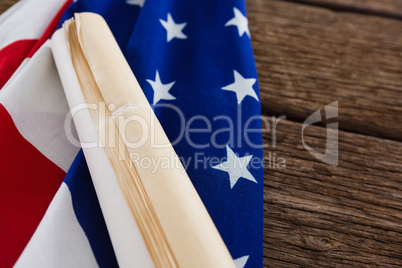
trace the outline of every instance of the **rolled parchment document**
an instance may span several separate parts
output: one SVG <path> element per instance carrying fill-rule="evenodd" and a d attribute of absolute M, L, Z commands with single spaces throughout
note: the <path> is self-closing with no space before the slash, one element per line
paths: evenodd
<path fill-rule="evenodd" d="M 121 267 L 236 267 L 223 241 L 162 128 L 103 18 L 98 15 L 90 13 L 81 13 L 65 23 L 52 37 L 52 48 L 57 67 L 60 74 L 76 129 L 85 155 L 118 261 Z M 154 163 L 162 160 L 170 162 L 163 166 L 145 165 L 140 163 Z"/>

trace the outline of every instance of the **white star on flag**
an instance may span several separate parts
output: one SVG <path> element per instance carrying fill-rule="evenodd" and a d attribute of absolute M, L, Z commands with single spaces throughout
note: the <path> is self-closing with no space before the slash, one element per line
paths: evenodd
<path fill-rule="evenodd" d="M 247 167 L 253 156 L 254 155 L 249 155 L 242 157 L 237 157 L 235 153 L 232 151 L 228 145 L 226 145 L 227 155 L 227 161 L 221 163 L 212 167 L 215 169 L 219 169 L 219 170 L 227 172 L 229 175 L 231 190 L 239 179 L 243 178 L 251 181 L 257 183 L 257 182 L 253 176 L 249 171 Z"/>
<path fill-rule="evenodd" d="M 181 23 L 176 24 L 172 17 L 170 13 L 168 13 L 167 17 L 167 21 L 165 21 L 161 19 L 159 20 L 164 28 L 166 29 L 167 33 L 167 42 L 169 42 L 173 39 L 175 38 L 182 39 L 187 39 L 187 36 L 182 32 L 184 28 L 187 24 L 187 22 Z"/>
<path fill-rule="evenodd" d="M 252 78 L 245 78 L 241 75 L 235 70 L 234 71 L 234 77 L 235 79 L 234 83 L 233 83 L 222 88 L 224 90 L 232 91 L 236 93 L 237 100 L 238 104 L 240 104 L 246 96 L 250 96 L 259 101 L 258 97 L 253 88 L 253 86 L 256 82 L 256 79 Z"/>
<path fill-rule="evenodd" d="M 153 101 L 153 105 L 154 105 L 161 100 L 172 100 L 176 99 L 174 96 L 169 93 L 169 91 L 175 83 L 175 81 L 172 82 L 167 84 L 163 84 L 161 81 L 160 76 L 158 70 L 156 71 L 155 82 L 149 79 L 145 80 L 150 84 L 153 89 L 154 93 Z"/>
<path fill-rule="evenodd" d="M 236 26 L 238 29 L 238 33 L 240 37 L 245 33 L 250 37 L 250 34 L 248 26 L 248 21 L 247 17 L 242 14 L 240 10 L 235 7 L 233 9 L 234 13 L 234 17 L 225 24 L 226 28 L 228 26 Z"/>
<path fill-rule="evenodd" d="M 244 267 L 246 264 L 248 260 L 249 256 L 250 255 L 246 255 L 246 256 L 241 257 L 234 260 L 234 262 L 236 266 L 236 268 L 244 268 Z"/>
<path fill-rule="evenodd" d="M 126 0 L 126 4 L 132 5 L 136 5 L 142 8 L 144 6 L 145 0 Z"/>

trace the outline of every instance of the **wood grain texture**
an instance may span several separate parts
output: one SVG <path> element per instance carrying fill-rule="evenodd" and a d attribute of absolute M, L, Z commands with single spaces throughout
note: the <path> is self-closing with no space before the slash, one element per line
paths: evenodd
<path fill-rule="evenodd" d="M 350 13 L 339 13 L 321 8 L 281 1 L 252 0 L 247 2 L 249 22 L 259 78 L 262 110 L 264 114 L 286 115 L 293 120 L 302 121 L 313 112 L 324 105 L 339 100 L 340 111 L 339 120 L 342 129 L 354 132 L 397 140 L 402 140 L 402 77 L 402 21 Z"/>
<path fill-rule="evenodd" d="M 276 147 L 272 146 L 272 133 L 264 134 L 264 143 L 269 146 L 264 152 L 265 157 L 270 158 L 271 168 L 266 169 L 264 184 L 264 267 L 402 267 L 402 143 L 340 131 L 339 136 L 339 166 L 333 167 L 321 162 L 304 149 L 301 139 L 301 123 L 282 120 L 277 124 L 276 139 Z M 326 135 L 325 128 L 317 126 L 310 126 L 306 128 L 305 138 L 306 144 L 319 151 L 324 151 Z M 278 163 L 281 158 L 286 159 L 286 168 L 273 168 L 272 161 Z"/>
<path fill-rule="evenodd" d="M 353 12 L 374 15 L 402 19 L 402 1 L 398 0 L 352 0 L 354 1 L 348 0 L 285 0 L 287 1 L 303 3 L 309 5 L 314 5 L 328 8 L 337 11 L 349 12 Z"/>

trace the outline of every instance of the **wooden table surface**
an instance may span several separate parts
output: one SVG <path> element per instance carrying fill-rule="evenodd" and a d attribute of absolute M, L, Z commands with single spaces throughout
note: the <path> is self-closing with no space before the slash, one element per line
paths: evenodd
<path fill-rule="evenodd" d="M 262 110 L 265 122 L 270 123 L 271 131 L 264 134 L 264 141 L 267 146 L 263 154 L 267 157 L 264 186 L 264 267 L 402 267 L 402 0 L 297 0 L 291 1 L 269 0 L 247 0 L 249 24 L 259 77 Z M 306 127 L 304 131 L 304 142 L 316 151 L 324 153 L 326 144 L 326 123 L 339 122 L 339 161 L 336 167 L 324 163 L 316 158 L 305 149 L 302 139 L 303 122 L 314 112 L 338 100 L 338 117 Z M 0 13 L 10 6 L 16 0 L 0 0 Z M 329 135 L 337 134 L 332 128 Z M 329 141 L 330 146 L 335 145 L 334 140 Z M 287 118 L 279 120 L 280 115 Z"/>
<path fill-rule="evenodd" d="M 265 156 L 276 154 L 276 158 L 283 157 L 286 161 L 286 168 L 268 168 L 265 173 L 264 192 L 264 267 L 402 267 L 402 5 L 402 1 L 394 0 L 379 1 L 375 0 L 298 0 L 294 1 L 248 0 L 247 4 L 249 24 L 259 77 L 262 111 L 267 118 L 284 115 L 288 120 L 280 120 L 276 125 L 276 147 L 272 142 L 272 132 L 264 134 L 264 141 L 269 145 L 265 151 Z M 315 158 L 304 148 L 301 135 L 303 123 L 310 114 L 337 100 L 339 107 L 337 120 L 339 124 L 339 163 L 337 167 L 330 166 Z M 325 152 L 326 133 L 325 122 L 305 129 L 304 142 L 319 152 Z"/>

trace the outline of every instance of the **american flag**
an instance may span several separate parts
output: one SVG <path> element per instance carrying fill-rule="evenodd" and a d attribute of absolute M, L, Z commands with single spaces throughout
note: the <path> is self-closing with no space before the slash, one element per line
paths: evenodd
<path fill-rule="evenodd" d="M 182 162 L 191 180 L 213 220 L 238 267 L 262 267 L 263 185 L 262 146 L 259 92 L 244 0 L 221 1 L 213 0 L 195 1 L 173 0 L 77 0 L 70 4 L 59 22 L 59 26 L 78 12 L 95 12 L 105 18 L 140 85 Z M 11 266 L 17 261 L 17 266 L 66 264 L 84 266 L 114 267 L 118 264 L 83 153 L 65 141 L 64 120 L 68 109 L 51 55 L 50 42 L 46 42 L 33 57 L 0 91 L 0 145 L 1 195 L 0 214 L 3 219 L 0 225 L 0 231 L 7 245 L 0 249 L 11 254 L 0 261 L 0 266 Z M 46 6 L 47 1 L 26 0 L 21 5 L 29 3 Z M 64 1 L 52 1 L 59 10 Z M 0 23 L 0 37 L 7 29 Z M 47 13 L 57 17 L 55 7 Z"/>

